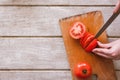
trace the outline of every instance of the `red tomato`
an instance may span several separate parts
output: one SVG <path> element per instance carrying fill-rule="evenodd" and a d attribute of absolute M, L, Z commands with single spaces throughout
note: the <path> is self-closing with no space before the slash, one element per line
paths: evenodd
<path fill-rule="evenodd" d="M 75 65 L 73 70 L 74 74 L 77 78 L 86 78 L 90 77 L 92 73 L 92 69 L 90 65 L 87 63 L 81 62 L 83 63 L 77 63 L 79 64 Z"/>
<path fill-rule="evenodd" d="M 86 47 L 90 44 L 88 43 L 92 43 L 91 42 L 94 38 L 94 36 L 92 35 L 88 37 L 85 41 L 83 47 Z"/>
<path fill-rule="evenodd" d="M 87 32 L 86 31 L 84 35 L 80 40 L 80 44 L 83 45 L 84 41 L 86 37 L 86 35 L 87 37 L 89 33 Z"/>
<path fill-rule="evenodd" d="M 87 34 L 83 39 L 84 40 L 80 40 L 82 41 L 80 42 L 83 48 L 87 47 L 87 46 L 94 38 L 94 36 L 92 34 L 88 33 Z"/>
<path fill-rule="evenodd" d="M 97 48 L 97 39 L 95 39 L 84 49 L 88 52 L 91 52 L 96 46 Z"/>
<path fill-rule="evenodd" d="M 83 36 L 86 31 L 85 25 L 84 24 L 80 22 L 78 22 L 74 23 L 74 24 L 69 31 L 70 36 L 74 39 L 80 39 L 82 36 L 83 38 Z"/>
<path fill-rule="evenodd" d="M 74 25 L 70 28 L 69 32 L 70 36 L 74 39 L 80 39 L 80 43 L 83 48 L 88 52 L 91 52 L 93 48 L 94 49 L 97 45 L 97 39 L 94 38 L 94 35 L 93 35 L 86 31 L 85 25 L 84 24 L 80 22 L 78 22 L 74 23 Z"/>
<path fill-rule="evenodd" d="M 97 39 L 95 39 L 94 35 L 93 35 L 88 32 L 84 35 L 85 36 L 81 38 L 80 41 L 81 46 L 88 52 L 91 52 L 93 48 L 94 49 L 97 45 Z"/>

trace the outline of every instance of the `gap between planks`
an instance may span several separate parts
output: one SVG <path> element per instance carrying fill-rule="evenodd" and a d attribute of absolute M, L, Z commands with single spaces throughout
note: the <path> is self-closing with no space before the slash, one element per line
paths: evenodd
<path fill-rule="evenodd" d="M 70 69 L 0 69 L 0 71 L 70 71 Z M 117 70 L 114 71 L 120 71 L 120 70 L 115 69 Z"/>
<path fill-rule="evenodd" d="M 0 7 L 4 7 L 2 6 L 7 7 L 11 6 L 9 7 L 13 6 L 15 6 L 19 7 L 17 6 L 22 7 L 114 7 L 116 5 L 58 5 L 60 4 L 52 5 L 43 5 L 45 4 L 41 5 L 36 5 L 32 4 L 34 5 L 28 4 L 24 4 L 26 5 L 20 4 L 6 4 L 4 5 L 0 5 Z"/>
<path fill-rule="evenodd" d="M 120 38 L 120 36 L 108 36 L 108 38 Z"/>
<path fill-rule="evenodd" d="M 9 71 L 40 71 L 38 72 L 43 71 L 58 71 L 56 72 L 61 71 L 70 71 L 70 69 L 0 69 L 0 71 L 6 71 L 4 72 Z"/>
<path fill-rule="evenodd" d="M 61 36 L 0 36 L 0 38 L 64 38 Z M 110 38 L 114 38 L 112 39 L 116 38 L 120 38 L 120 36 L 108 36 L 108 40 Z"/>
<path fill-rule="evenodd" d="M 62 36 L 0 36 L 0 38 L 62 38 Z"/>

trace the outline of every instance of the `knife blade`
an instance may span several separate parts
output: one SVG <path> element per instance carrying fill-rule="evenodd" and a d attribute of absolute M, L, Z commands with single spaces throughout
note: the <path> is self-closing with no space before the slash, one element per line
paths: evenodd
<path fill-rule="evenodd" d="M 107 21 L 99 30 L 95 36 L 95 38 L 98 38 L 107 28 L 115 19 L 120 13 L 120 7 L 119 10 L 115 13 L 112 14 L 112 15 Z"/>

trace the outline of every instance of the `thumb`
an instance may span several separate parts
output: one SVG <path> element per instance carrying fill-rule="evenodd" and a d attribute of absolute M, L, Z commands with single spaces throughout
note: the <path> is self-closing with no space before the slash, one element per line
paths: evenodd
<path fill-rule="evenodd" d="M 119 0 L 116 5 L 113 11 L 113 13 L 116 13 L 120 8 L 120 0 Z"/>

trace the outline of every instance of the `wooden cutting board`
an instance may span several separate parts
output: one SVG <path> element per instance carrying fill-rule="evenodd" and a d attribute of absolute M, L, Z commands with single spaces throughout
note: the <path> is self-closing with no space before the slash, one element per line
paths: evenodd
<path fill-rule="evenodd" d="M 97 34 L 96 33 L 103 24 L 104 23 L 102 13 L 99 11 L 93 11 L 95 12 L 90 12 L 83 14 L 73 16 L 62 19 L 61 18 L 59 22 L 60 24 L 61 30 L 63 37 L 66 50 L 66 51 L 68 58 L 68 59 L 70 66 L 73 79 L 74 80 L 79 80 L 74 76 L 73 71 L 73 67 L 76 63 L 81 62 L 85 62 L 89 63 L 92 67 L 93 73 L 91 73 L 97 75 L 97 80 L 117 80 L 116 77 L 115 71 L 114 68 L 113 62 L 112 60 L 103 58 L 99 56 L 95 55 L 94 54 L 85 52 L 83 48 L 80 46 L 79 41 L 78 39 L 78 41 L 71 38 L 69 34 L 69 30 L 74 23 L 78 21 L 81 21 L 86 27 L 88 31 L 89 32 L 93 34 Z M 105 32 L 97 39 L 100 41 L 104 43 L 108 42 L 107 37 Z M 88 80 L 92 80 L 92 78 L 88 78 L 90 79 L 86 79 Z"/>

